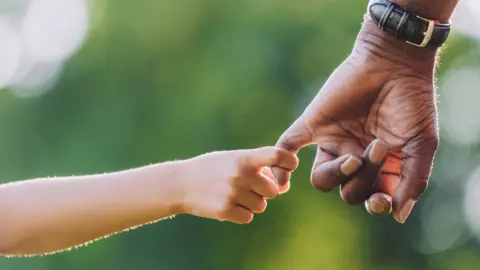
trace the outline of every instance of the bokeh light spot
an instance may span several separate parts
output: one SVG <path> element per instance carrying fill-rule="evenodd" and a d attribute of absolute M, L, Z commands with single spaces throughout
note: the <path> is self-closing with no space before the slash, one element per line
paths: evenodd
<path fill-rule="evenodd" d="M 15 30 L 11 25 L 6 19 L 0 17 L 0 89 L 8 85 L 10 81 L 14 76 L 16 71 L 20 65 L 21 59 L 21 44 L 17 34 Z"/>
<path fill-rule="evenodd" d="M 478 142 L 480 138 L 480 121 L 474 116 L 479 114 L 478 100 L 480 100 L 480 91 L 478 91 L 478 85 L 480 85 L 480 69 L 476 68 L 470 68 L 466 67 L 459 69 L 452 69 L 445 77 L 445 79 L 441 85 L 440 106 L 439 105 L 441 128 L 448 137 L 447 139 L 455 143 L 463 145 L 467 145 Z"/>
<path fill-rule="evenodd" d="M 470 176 L 467 184 L 465 189 L 464 204 L 464 212 L 468 225 L 470 229 L 475 235 L 480 242 L 480 180 L 480 165 Z"/>
<path fill-rule="evenodd" d="M 26 13 L 21 29 L 27 51 L 35 60 L 43 62 L 57 62 L 62 61 L 70 57 L 78 49 L 85 37 L 88 29 L 88 8 L 84 0 L 34 0 L 30 5 Z"/>

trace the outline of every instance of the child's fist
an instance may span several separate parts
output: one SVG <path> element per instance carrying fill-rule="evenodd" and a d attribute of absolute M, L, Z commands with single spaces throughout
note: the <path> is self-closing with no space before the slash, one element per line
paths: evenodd
<path fill-rule="evenodd" d="M 295 170 L 298 164 L 298 158 L 290 152 L 280 148 L 272 147 L 265 147 L 256 149 L 216 152 L 204 155 L 185 161 L 185 174 L 183 206 L 183 212 L 194 215 L 223 221 L 227 220 L 242 224 L 250 223 L 253 218 L 253 213 L 263 213 L 267 206 L 266 199 L 273 199 L 278 195 L 279 189 L 268 168 L 273 166 L 283 168 L 289 171 Z"/>

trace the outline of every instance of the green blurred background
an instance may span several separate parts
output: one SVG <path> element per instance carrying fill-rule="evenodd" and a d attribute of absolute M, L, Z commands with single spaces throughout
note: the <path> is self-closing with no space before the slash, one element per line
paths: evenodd
<path fill-rule="evenodd" d="M 258 147 L 274 144 L 279 136 L 302 111 L 334 68 L 348 55 L 360 26 L 367 1 L 351 0 L 242 0 L 160 0 L 117 1 L 107 0 L 0 0 L 0 43 L 0 88 L 5 88 L 0 94 L 0 174 L 2 182 L 38 177 L 108 172 L 169 160 L 186 158 L 214 150 Z M 105 270 L 182 269 L 328 269 L 369 270 L 426 269 L 439 270 L 480 269 L 479 235 L 480 229 L 479 197 L 480 121 L 478 105 L 480 98 L 480 36 L 474 27 L 480 7 L 474 0 L 464 1 L 461 9 L 463 16 L 443 55 L 439 76 L 442 141 L 429 190 L 418 204 L 411 219 L 403 226 L 396 224 L 391 217 L 371 218 L 361 206 L 351 207 L 342 202 L 337 192 L 322 195 L 310 186 L 309 175 L 314 153 L 313 149 L 305 149 L 300 153 L 301 165 L 293 176 L 291 192 L 271 202 L 265 214 L 256 216 L 252 225 L 242 226 L 183 216 L 112 237 L 77 250 L 52 256 L 23 259 L 0 259 L 0 270 L 100 269 Z M 11 62 L 17 65 L 16 72 L 7 73 Z M 25 51 L 14 50 L 16 44 Z"/>

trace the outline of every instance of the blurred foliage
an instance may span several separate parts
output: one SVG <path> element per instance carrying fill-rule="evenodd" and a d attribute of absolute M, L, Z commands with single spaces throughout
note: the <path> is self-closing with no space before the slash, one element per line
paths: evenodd
<path fill-rule="evenodd" d="M 213 150 L 257 147 L 274 144 L 278 137 L 316 92 L 324 80 L 349 53 L 359 27 L 367 1 L 303 0 L 296 1 L 252 0 L 235 1 L 205 0 L 120 1 L 96 0 L 92 7 L 92 24 L 88 40 L 79 53 L 69 61 L 58 84 L 45 96 L 20 100 L 4 90 L 0 97 L 1 178 L 7 181 L 45 176 L 94 173 L 125 169 L 150 163 L 189 157 Z M 35 270 L 66 269 L 138 270 L 149 269 L 338 269 L 361 270 L 431 269 L 435 270 L 478 269 L 480 258 L 473 244 L 437 255 L 423 256 L 411 248 L 409 238 L 418 228 L 415 217 L 405 226 L 397 225 L 391 217 L 371 218 L 359 207 L 346 206 L 336 193 L 321 194 L 311 188 L 308 180 L 313 152 L 308 149 L 301 152 L 301 166 L 293 177 L 293 186 L 289 193 L 270 203 L 268 211 L 256 217 L 250 226 L 242 226 L 182 216 L 99 242 L 78 250 L 53 256 L 27 259 L 0 259 L 0 270 L 27 269 Z M 470 41 L 458 36 L 452 39 L 450 48 L 444 53 L 441 72 L 471 46 Z"/>

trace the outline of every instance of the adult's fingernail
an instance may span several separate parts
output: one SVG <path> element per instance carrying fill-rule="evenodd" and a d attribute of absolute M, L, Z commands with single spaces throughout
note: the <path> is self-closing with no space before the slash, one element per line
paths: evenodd
<path fill-rule="evenodd" d="M 380 140 L 377 139 L 374 143 L 372 147 L 369 152 L 369 158 L 372 163 L 376 164 L 380 164 L 385 158 L 388 152 L 388 145 L 384 142 Z"/>
<path fill-rule="evenodd" d="M 346 176 L 349 176 L 355 173 L 362 165 L 362 161 L 358 158 L 354 156 L 350 155 L 346 161 L 341 165 L 340 169 L 342 173 Z"/>
<path fill-rule="evenodd" d="M 273 179 L 279 187 L 284 186 L 279 182 L 280 176 L 281 178 L 280 174 L 282 173 L 280 168 L 272 167 L 272 173 L 274 177 Z"/>
<path fill-rule="evenodd" d="M 408 199 L 405 204 L 398 213 L 394 213 L 394 216 L 397 221 L 402 224 L 406 221 L 410 214 L 416 201 L 412 199 Z"/>
<path fill-rule="evenodd" d="M 378 201 L 374 200 L 368 200 L 367 203 L 367 210 L 373 215 L 383 215 L 386 210 L 386 209 L 385 205 Z"/>

